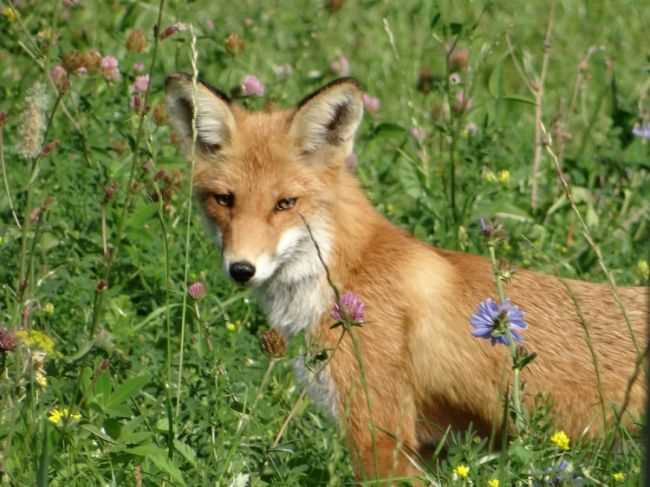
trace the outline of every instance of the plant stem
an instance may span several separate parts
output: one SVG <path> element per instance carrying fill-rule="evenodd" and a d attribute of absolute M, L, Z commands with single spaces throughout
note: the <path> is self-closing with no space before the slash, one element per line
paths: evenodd
<path fill-rule="evenodd" d="M 513 406 L 515 413 L 515 424 L 518 431 L 522 431 L 524 426 L 524 420 L 521 398 L 521 380 L 520 376 L 521 370 L 516 364 L 517 350 L 516 345 L 509 326 L 507 326 L 506 330 L 512 361 L 513 376 L 512 395 Z M 497 261 L 495 243 L 491 241 L 488 245 L 492 267 L 492 270 L 496 283 L 498 298 L 500 303 L 504 302 L 506 298 L 502 280 Z"/>

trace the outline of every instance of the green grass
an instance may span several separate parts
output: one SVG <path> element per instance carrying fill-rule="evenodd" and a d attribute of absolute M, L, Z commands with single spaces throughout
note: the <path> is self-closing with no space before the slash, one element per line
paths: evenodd
<path fill-rule="evenodd" d="M 218 253 L 206 236 L 194 208 L 188 235 L 188 167 L 170 140 L 170 130 L 151 116 L 164 101 L 163 84 L 166 73 L 191 70 L 190 32 L 186 30 L 160 41 L 155 65 L 151 68 L 158 1 L 82 2 L 72 9 L 59 2 L 17 1 L 18 18 L 9 11 L 13 3 L 3 0 L 0 21 L 0 111 L 6 113 L 2 148 L 9 191 L 0 191 L 0 327 L 43 331 L 55 344 L 41 371 L 25 343 L 2 356 L 0 384 L 0 485 L 237 485 L 245 474 L 254 485 L 339 485 L 354 482 L 348 455 L 338 429 L 310 403 L 300 402 L 276 447 L 273 442 L 301 393 L 291 374 L 291 362 L 304 345 L 297 336 L 263 383 L 270 359 L 259 348 L 257 336 L 269 326 L 249 296 L 222 276 Z M 250 108 L 262 108 L 268 101 L 287 107 L 334 77 L 329 63 L 342 53 L 367 92 L 382 101 L 378 113 L 366 116 L 357 141 L 358 173 L 373 203 L 394 222 L 434 245 L 487 254 L 476 220 L 497 216 L 509 235 L 500 256 L 515 264 L 567 277 L 606 281 L 563 193 L 550 158 L 542 153 L 538 205 L 530 206 L 535 122 L 534 97 L 524 79 L 536 80 L 541 70 L 549 11 L 548 2 L 504 1 L 348 1 L 336 12 L 319 1 L 222 2 L 201 0 L 164 3 L 162 29 L 178 21 L 195 26 L 200 76 L 228 93 L 249 73 L 264 81 L 268 96 L 242 100 Z M 650 144 L 630 135 L 635 123 L 650 119 L 647 34 L 650 12 L 638 2 L 557 2 L 542 113 L 578 204 L 618 284 L 637 285 L 646 282 L 650 176 Z M 640 485 L 641 443 L 626 431 L 611 432 L 603 442 L 572 438 L 570 450 L 561 451 L 549 441 L 553 432 L 544 403 L 532 412 L 531 427 L 500 454 L 470 432 L 449 434 L 444 452 L 432 460 L 428 474 L 442 485 L 482 485 L 502 475 L 501 485 L 551 485 L 559 462 L 570 462 L 561 479 L 568 486 L 577 475 L 588 485 L 613 485 L 615 472 L 626 474 L 620 485 Z M 70 86 L 60 100 L 45 74 L 72 53 L 92 49 L 118 58 L 122 81 L 107 83 L 99 72 L 70 76 Z M 36 82 L 44 83 L 49 99 L 44 119 L 50 120 L 46 142 L 59 141 L 55 149 L 36 160 L 22 158 L 21 115 L 30 102 L 29 91 Z M 129 106 L 135 62 L 151 70 L 150 110 L 143 119 Z M 469 63 L 458 84 L 450 84 L 445 61 L 446 48 L 455 44 L 469 51 Z M 148 47 L 141 53 L 127 51 L 126 38 L 136 28 L 145 32 Z M 208 295 L 200 301 L 187 300 L 186 285 L 199 279 L 207 284 Z M 46 419 L 54 407 L 80 413 L 81 418 L 54 424 Z M 232 32 L 241 37 L 246 48 L 233 56 L 224 41 Z M 460 113 L 452 108 L 461 89 L 472 99 L 471 109 Z M 431 73 L 431 88 L 426 94 L 416 88 L 423 69 Z M 453 480 L 453 467 L 469 465 L 469 478 Z M 420 127 L 427 135 L 420 145 L 409 135 L 411 127 Z M 274 67 L 289 64 L 293 70 L 286 78 L 275 74 Z M 615 432 L 621 437 L 612 451 L 607 448 Z M 509 170 L 507 181 L 492 177 Z M 48 386 L 37 385 L 44 372 Z"/>

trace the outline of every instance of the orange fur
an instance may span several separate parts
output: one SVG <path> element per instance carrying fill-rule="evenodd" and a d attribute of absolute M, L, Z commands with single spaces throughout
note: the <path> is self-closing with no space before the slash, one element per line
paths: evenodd
<path fill-rule="evenodd" d="M 223 236 L 223 250 L 253 257 L 265 252 L 270 255 L 284 232 L 308 222 L 324 221 L 333 244 L 326 258 L 333 282 L 340 290 L 356 292 L 366 304 L 366 322 L 353 330 L 359 350 L 348 333 L 329 357 L 328 371 L 336 389 L 336 409 L 347 435 L 358 475 L 368 478 L 418 474 L 417 467 L 407 458 L 448 428 L 465 429 L 471 423 L 484 435 L 500 425 L 510 368 L 508 348 L 471 337 L 469 319 L 481 300 L 497 296 L 489 261 L 482 257 L 432 248 L 393 225 L 372 207 L 343 161 L 351 150 L 348 123 L 356 123 L 357 87 L 346 80 L 314 94 L 294 110 L 252 114 L 216 96 L 213 102 L 226 104 L 235 121 L 213 152 L 198 147 L 195 181 L 206 216 L 214 222 Z M 526 313 L 525 347 L 539 356 L 523 373 L 525 403 L 530 406 L 536 393 L 548 394 L 554 403 L 556 424 L 573 437 L 602 430 L 594 364 L 586 343 L 584 326 L 588 327 L 599 365 L 602 391 L 611 421 L 614 406 L 620 406 L 637 358 L 627 328 L 607 286 L 559 278 L 520 269 L 507 287 L 508 297 Z M 618 289 L 641 347 L 647 342 L 648 288 L 622 288 Z M 317 283 L 329 305 L 306 329 L 315 346 L 332 349 L 337 345 L 342 329 L 334 328 L 328 311 L 333 301 L 323 275 Z M 641 376 L 632 387 L 626 421 L 642 413 L 646 384 Z M 167 83 L 171 105 L 191 91 L 189 79 L 175 74 Z M 231 209 L 215 204 L 212 194 L 232 191 L 237 202 Z M 271 211 L 276 200 L 290 196 L 298 197 L 296 207 L 284 212 Z"/>

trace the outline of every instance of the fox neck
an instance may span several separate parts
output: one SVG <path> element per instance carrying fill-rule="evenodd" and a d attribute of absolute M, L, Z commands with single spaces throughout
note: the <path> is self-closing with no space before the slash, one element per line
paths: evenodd
<path fill-rule="evenodd" d="M 346 171 L 340 175 L 336 192 L 337 198 L 324 214 L 317 214 L 305 217 L 309 232 L 306 236 L 309 240 L 308 250 L 286 264 L 266 283 L 256 290 L 257 298 L 265 312 L 272 327 L 286 338 L 303 330 L 309 332 L 318 325 L 334 304 L 334 294 L 327 277 L 327 270 L 341 293 L 348 289 L 343 289 L 349 281 L 350 273 L 361 264 L 363 250 L 369 243 L 375 227 L 383 218 L 376 212 L 359 187 L 356 178 Z"/>

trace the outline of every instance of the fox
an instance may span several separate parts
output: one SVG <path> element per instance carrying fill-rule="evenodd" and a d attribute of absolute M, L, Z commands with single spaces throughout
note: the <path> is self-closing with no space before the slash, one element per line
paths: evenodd
<path fill-rule="evenodd" d="M 348 161 L 354 151 L 354 140 L 363 116 L 363 91 L 356 79 L 344 78 L 330 82 L 287 109 L 249 111 L 212 86 L 181 72 L 166 77 L 166 102 L 170 120 L 187 157 L 193 156 L 193 188 L 209 231 L 221 252 L 224 272 L 239 285 L 250 287 L 273 329 L 286 339 L 303 331 L 310 344 L 330 353 L 323 367 L 317 368 L 298 362 L 295 372 L 310 381 L 309 394 L 342 425 L 357 479 L 423 478 L 418 456 L 448 430 L 463 431 L 470 427 L 486 436 L 503 424 L 503 399 L 510 384 L 510 349 L 471 336 L 470 319 L 481 301 L 497 294 L 491 263 L 486 257 L 431 247 L 390 222 L 370 203 Z M 507 287 L 508 298 L 526 314 L 525 346 L 538 355 L 522 372 L 525 406 L 530 407 L 539 393 L 551 399 L 555 422 L 572 437 L 603 433 L 601 397 L 607 409 L 607 423 L 611 423 L 623 403 L 627 406 L 623 421 L 631 425 L 642 414 L 647 388 L 637 349 L 646 347 L 649 287 L 621 287 L 617 290 L 636 342 L 608 285 L 555 277 L 523 268 L 514 273 Z M 363 305 L 363 323 L 342 334 L 333 317 L 338 292 L 351 292 Z"/>

